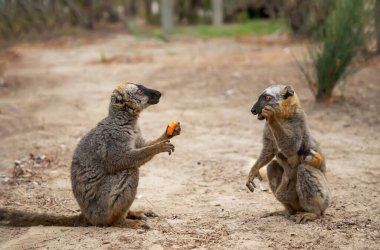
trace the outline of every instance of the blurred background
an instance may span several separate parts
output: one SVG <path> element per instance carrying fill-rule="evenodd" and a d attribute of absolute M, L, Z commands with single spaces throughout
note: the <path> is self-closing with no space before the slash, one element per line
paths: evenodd
<path fill-rule="evenodd" d="M 0 208 L 44 215 L 67 216 L 79 214 L 79 208 L 72 194 L 70 182 L 71 155 L 80 139 L 103 118 L 107 116 L 110 94 L 121 80 L 138 83 L 163 92 L 160 103 L 145 110 L 139 120 L 142 132 L 148 140 L 162 134 L 170 121 L 181 121 L 182 134 L 172 140 L 177 148 L 171 156 L 160 154 L 141 168 L 138 196 L 131 209 L 155 211 L 160 217 L 148 220 L 151 229 L 147 231 L 113 228 L 39 226 L 42 221 L 22 225 L 11 225 L 0 216 L 0 249 L 23 249 L 27 246 L 48 249 L 157 249 L 378 249 L 380 221 L 379 207 L 380 153 L 380 0 L 58 0 L 0 0 Z M 307 114 L 313 136 L 320 142 L 327 159 L 327 176 L 334 198 L 331 206 L 321 220 L 305 225 L 299 225 L 281 216 L 265 217 L 265 213 L 283 210 L 281 204 L 267 191 L 248 192 L 245 186 L 246 176 L 260 152 L 263 126 L 249 111 L 260 93 L 271 84 L 291 84 L 295 89 Z"/>
<path fill-rule="evenodd" d="M 302 64 L 298 64 L 312 90 L 319 99 L 325 99 L 330 96 L 334 85 L 348 72 L 346 68 L 353 65 L 352 60 L 360 56 L 365 60 L 375 54 L 380 52 L 380 4 L 378 0 L 349 1 L 342 1 L 314 0 L 310 1 L 298 0 L 192 0 L 185 1 L 167 0 L 102 0 L 67 0 L 57 1 L 37 0 L 33 1 L 23 0 L 1 0 L 0 5 L 0 37 L 2 46 L 7 46 L 16 42 L 48 39 L 52 37 L 74 34 L 86 31 L 107 30 L 123 30 L 135 36 L 155 36 L 166 41 L 170 40 L 170 35 L 182 35 L 204 37 L 218 37 L 281 33 L 300 39 L 307 39 L 311 46 L 308 55 L 313 62 L 314 72 L 310 73 Z"/>

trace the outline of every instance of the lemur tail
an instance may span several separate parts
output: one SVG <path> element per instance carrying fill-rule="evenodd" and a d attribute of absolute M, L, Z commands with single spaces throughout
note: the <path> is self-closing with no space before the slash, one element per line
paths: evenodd
<path fill-rule="evenodd" d="M 25 227 L 42 225 L 45 226 L 89 226 L 82 214 L 71 216 L 63 216 L 47 214 L 43 214 L 24 211 L 16 210 L 8 208 L 0 208 L 0 226 L 8 226 Z"/>

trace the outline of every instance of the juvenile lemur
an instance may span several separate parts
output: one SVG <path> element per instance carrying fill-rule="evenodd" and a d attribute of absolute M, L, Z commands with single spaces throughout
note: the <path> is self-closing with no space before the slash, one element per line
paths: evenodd
<path fill-rule="evenodd" d="M 175 129 L 173 135 L 169 136 L 165 133 L 157 139 L 147 142 L 142 136 L 138 122 L 139 115 L 143 109 L 158 103 L 161 95 L 159 91 L 147 88 L 141 85 L 130 83 L 120 83 L 112 93 L 108 116 L 101 121 L 87 134 L 81 139 L 73 155 L 71 170 L 72 189 L 82 213 L 90 224 L 102 226 L 111 226 L 126 214 L 129 219 L 145 219 L 144 214 L 133 213 L 129 209 L 135 199 L 139 178 L 139 167 L 149 161 L 157 154 L 165 152 L 171 154 L 174 150 L 174 145 L 170 143 L 169 138 L 180 134 L 180 125 Z"/>
<path fill-rule="evenodd" d="M 325 175 L 326 168 L 325 160 L 317 142 L 310 134 L 306 119 L 306 115 L 303 110 L 297 95 L 291 86 L 277 85 L 273 85 L 264 90 L 250 111 L 255 115 L 258 115 L 258 119 L 262 120 L 266 119 L 263 135 L 263 148 L 259 157 L 251 169 L 246 185 L 252 193 L 255 187 L 254 180 L 255 176 L 259 178 L 259 169 L 268 164 L 267 169 L 267 176 L 269 180 L 269 185 L 276 198 L 285 206 L 286 211 L 290 216 L 296 213 L 295 218 L 297 223 L 304 222 L 318 218 L 330 204 L 330 193 Z"/>

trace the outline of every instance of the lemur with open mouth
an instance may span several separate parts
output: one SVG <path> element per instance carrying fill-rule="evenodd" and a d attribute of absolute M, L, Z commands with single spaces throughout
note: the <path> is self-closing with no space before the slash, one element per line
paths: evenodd
<path fill-rule="evenodd" d="M 251 192 L 255 189 L 254 178 L 256 177 L 260 178 L 259 170 L 267 164 L 267 176 L 269 180 L 269 185 L 274 195 L 284 206 L 288 215 L 296 214 L 294 219 L 299 223 L 309 221 L 320 217 L 329 205 L 331 196 L 327 181 L 325 177 L 326 167 L 325 160 L 317 142 L 311 135 L 306 120 L 306 115 L 302 108 L 298 97 L 292 87 L 281 85 L 273 85 L 264 90 L 250 111 L 255 115 L 257 115 L 259 120 L 266 120 L 263 135 L 263 148 L 259 157 L 251 169 L 246 185 Z"/>

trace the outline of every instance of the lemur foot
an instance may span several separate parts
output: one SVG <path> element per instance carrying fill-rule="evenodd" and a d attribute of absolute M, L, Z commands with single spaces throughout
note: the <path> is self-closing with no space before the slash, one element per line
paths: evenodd
<path fill-rule="evenodd" d="M 140 229 L 150 229 L 150 227 L 147 223 L 147 222 L 143 220 L 125 219 L 121 219 L 123 220 L 119 220 L 114 226 L 123 228 Z"/>
<path fill-rule="evenodd" d="M 153 218 L 158 217 L 158 215 L 154 212 L 150 210 L 148 210 L 144 212 L 144 214 L 146 217 Z"/>
<path fill-rule="evenodd" d="M 260 218 L 264 218 L 276 216 L 283 216 L 287 218 L 291 217 L 290 216 L 289 213 L 285 210 L 281 210 L 283 211 L 278 211 L 270 212 L 266 213 L 261 216 L 260 217 Z"/>
<path fill-rule="evenodd" d="M 148 218 L 157 217 L 159 216 L 152 211 L 149 210 L 145 212 L 143 211 L 128 211 L 127 217 L 125 218 L 132 220 L 144 220 L 144 221 L 148 219 Z"/>
<path fill-rule="evenodd" d="M 312 221 L 319 218 L 319 215 L 315 214 L 316 213 L 305 212 L 301 212 L 294 215 L 294 219 L 297 224 L 303 224 L 309 221 Z"/>

